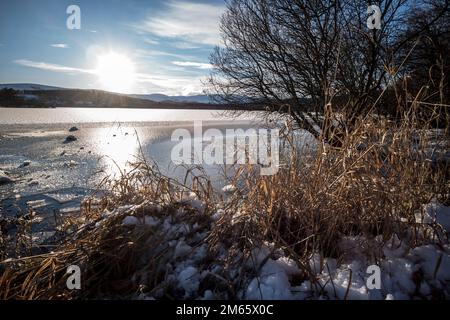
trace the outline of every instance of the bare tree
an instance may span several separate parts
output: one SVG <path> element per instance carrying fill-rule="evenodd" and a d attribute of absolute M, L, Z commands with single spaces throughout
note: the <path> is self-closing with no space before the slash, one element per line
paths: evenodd
<path fill-rule="evenodd" d="M 418 10 L 413 11 L 408 17 L 406 30 L 399 39 L 400 42 L 406 42 L 401 51 L 400 58 L 407 57 L 403 74 L 408 80 L 403 90 L 410 92 L 412 96 L 417 97 L 416 102 L 421 104 L 421 109 L 426 116 L 430 114 L 436 116 L 437 125 L 443 125 L 448 124 L 449 117 L 450 91 L 450 10 L 448 10 L 448 0 L 432 0 L 423 7 Z M 414 46 L 414 50 L 407 56 L 407 51 Z M 437 19 L 432 25 L 429 21 Z M 406 105 L 411 102 L 405 98 Z M 443 11 L 442 15 L 438 14 Z"/>
<path fill-rule="evenodd" d="M 333 136 L 337 129 L 323 131 L 324 123 L 339 125 L 341 132 L 352 130 L 352 125 L 369 107 L 369 103 L 378 96 L 383 87 L 387 86 L 392 72 L 392 65 L 399 51 L 398 34 L 403 32 L 404 16 L 412 4 L 407 0 L 392 0 L 370 1 L 381 9 L 381 29 L 370 29 L 366 26 L 368 1 L 346 0 L 324 1 L 318 0 L 230 0 L 221 22 L 223 46 L 216 48 L 210 59 L 215 68 L 209 80 L 209 93 L 217 95 L 225 102 L 235 105 L 245 104 L 245 108 L 263 108 L 268 111 L 289 113 L 299 125 L 318 137 L 337 142 Z M 339 111 L 342 116 L 338 122 L 326 118 L 331 108 Z"/>

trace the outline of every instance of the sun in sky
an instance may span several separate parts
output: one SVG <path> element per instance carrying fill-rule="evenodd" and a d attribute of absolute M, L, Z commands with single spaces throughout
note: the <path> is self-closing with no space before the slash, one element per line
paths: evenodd
<path fill-rule="evenodd" d="M 130 93 L 134 86 L 136 79 L 135 67 L 131 60 L 127 56 L 111 51 L 111 52 L 97 55 L 97 66 L 95 69 L 95 74 L 97 75 L 101 88 L 108 91 L 123 93 Z"/>

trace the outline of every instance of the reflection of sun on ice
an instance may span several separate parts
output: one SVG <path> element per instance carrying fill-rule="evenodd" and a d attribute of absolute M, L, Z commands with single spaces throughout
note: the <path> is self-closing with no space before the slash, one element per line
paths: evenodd
<path fill-rule="evenodd" d="M 125 56 L 114 52 L 110 52 L 98 56 L 97 69 L 96 67 L 95 72 L 99 78 L 102 88 L 105 90 L 122 93 L 130 93 L 133 87 L 135 80 L 135 71 L 133 63 Z"/>
<path fill-rule="evenodd" d="M 102 156 L 102 162 L 104 166 L 103 168 L 107 174 L 118 177 L 123 170 L 129 169 L 129 164 L 135 161 L 138 151 L 138 141 L 133 128 L 122 127 L 114 129 L 106 128 L 98 128 L 95 135 L 99 137 L 99 141 L 97 153 Z"/>

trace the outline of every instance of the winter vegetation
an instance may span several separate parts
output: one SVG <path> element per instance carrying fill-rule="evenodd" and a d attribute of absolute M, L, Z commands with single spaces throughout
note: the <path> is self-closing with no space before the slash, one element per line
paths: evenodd
<path fill-rule="evenodd" d="M 387 300 L 420 299 L 450 299 L 449 98 L 450 7 L 448 0 L 414 1 L 378 1 L 382 16 L 381 29 L 367 29 L 367 3 L 360 1 L 230 0 L 221 22 L 223 44 L 211 56 L 213 71 L 205 87 L 210 96 L 232 107 L 231 116 L 251 109 L 266 110 L 267 125 L 280 127 L 282 140 L 280 169 L 276 175 L 260 176 L 255 165 L 233 164 L 233 174 L 221 192 L 214 189 L 209 178 L 200 166 L 188 167 L 184 183 L 165 176 L 154 162 L 143 154 L 117 179 L 104 179 L 97 192 L 86 198 L 77 213 L 57 218 L 57 235 L 46 248 L 35 248 L 30 232 L 33 214 L 16 219 L 17 233 L 13 236 L 2 233 L 0 244 L 0 299 L 286 299 L 364 299 Z M 78 265 L 83 270 L 81 290 L 67 290 L 67 265 Z M 369 277 L 375 272 L 369 266 L 380 268 L 380 287 Z M 311 144 L 298 144 L 299 133 L 311 138 Z M 7 175 L 1 172 L 0 181 L 9 183 Z"/>

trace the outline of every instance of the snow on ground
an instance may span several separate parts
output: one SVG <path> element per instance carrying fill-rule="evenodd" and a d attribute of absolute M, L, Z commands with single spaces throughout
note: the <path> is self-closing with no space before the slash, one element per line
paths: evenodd
<path fill-rule="evenodd" d="M 235 186 L 231 184 L 229 185 L 227 185 L 222 188 L 222 191 L 226 193 L 234 193 L 236 190 L 236 186 Z"/>
<path fill-rule="evenodd" d="M 434 223 L 438 223 L 442 228 L 448 232 L 450 231 L 450 207 L 446 207 L 438 203 L 434 198 L 429 204 L 425 206 L 423 217 L 418 214 L 416 216 L 416 222 L 420 222 L 428 224 Z"/>
<path fill-rule="evenodd" d="M 157 299 L 163 296 L 163 287 L 173 287 L 180 292 L 179 299 L 229 299 L 226 290 L 221 291 L 205 286 L 209 276 L 232 284 L 240 278 L 240 288 L 237 293 L 237 299 L 321 299 L 384 300 L 450 298 L 450 244 L 441 245 L 432 243 L 412 247 L 395 235 L 387 242 L 383 241 L 381 235 L 370 240 L 360 237 L 347 236 L 340 239 L 339 247 L 347 253 L 338 260 L 322 257 L 317 253 L 310 258 L 309 265 L 314 275 L 308 279 L 317 279 L 313 282 L 301 277 L 302 271 L 297 262 L 269 243 L 254 248 L 245 264 L 232 265 L 227 271 L 227 279 L 224 279 L 224 260 L 228 254 L 226 245 L 222 244 L 212 260 L 208 259 L 209 249 L 205 240 L 214 224 L 226 213 L 220 210 L 211 216 L 208 224 L 201 226 L 197 223 L 188 223 L 182 216 L 187 213 L 182 208 L 173 216 L 155 215 L 140 217 L 129 215 L 123 219 L 122 224 L 128 227 L 145 226 L 160 230 L 167 240 L 160 244 L 161 253 L 166 247 L 171 248 L 171 258 L 166 265 L 166 276 L 159 290 L 140 294 L 133 298 L 142 299 Z M 426 224 L 438 222 L 448 234 L 450 209 L 434 201 L 423 208 L 425 217 L 420 220 Z M 377 265 L 380 269 L 381 289 L 371 289 L 369 278 L 373 273 L 370 265 Z M 190 194 L 182 201 L 195 209 L 204 210 L 195 195 Z M 120 212 L 136 211 L 137 206 L 118 208 Z M 369 258 L 365 252 L 379 252 L 379 259 Z M 243 252 L 234 253 L 235 261 L 242 261 Z M 161 207 L 154 206 L 155 212 L 161 212 Z M 114 216 L 113 212 L 106 216 Z"/>
<path fill-rule="evenodd" d="M 430 244 L 411 248 L 395 236 L 382 247 L 380 237 L 375 238 L 374 242 L 379 242 L 384 258 L 377 264 L 381 271 L 381 289 L 368 289 L 367 281 L 372 272 L 368 272 L 367 267 L 375 263 L 367 260 L 362 251 L 369 241 L 356 237 L 346 237 L 341 240 L 340 247 L 348 252 L 347 257 L 348 261 L 341 263 L 338 267 L 335 259 L 321 259 L 320 255 L 316 254 L 311 257 L 310 264 L 311 268 L 316 274 L 321 290 L 308 281 L 304 281 L 299 287 L 291 286 L 289 281 L 293 275 L 300 273 L 294 261 L 286 257 L 267 260 L 255 278 L 250 283 L 247 289 L 245 298 L 252 299 L 302 299 L 309 298 L 332 299 L 356 299 L 360 300 L 373 299 L 404 299 L 417 298 L 430 299 L 438 294 L 450 299 L 450 245 Z M 449 229 L 450 209 L 434 201 L 425 207 L 426 218 L 423 223 L 438 222 L 448 235 Z M 268 247 L 259 250 L 254 259 L 257 265 L 270 255 Z"/>

